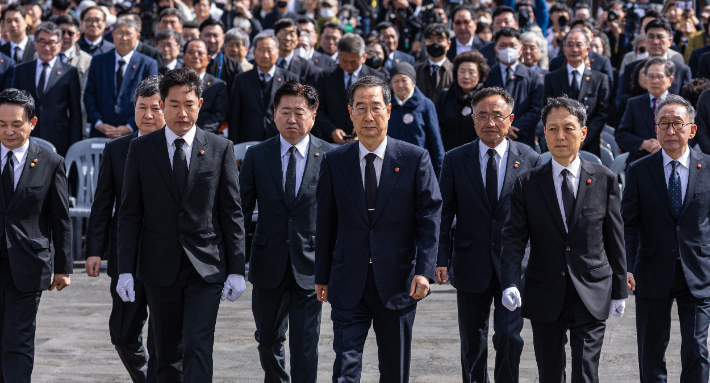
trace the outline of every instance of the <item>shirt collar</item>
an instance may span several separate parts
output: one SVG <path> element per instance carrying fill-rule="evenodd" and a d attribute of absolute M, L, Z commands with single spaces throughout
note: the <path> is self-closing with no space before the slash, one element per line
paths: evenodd
<path fill-rule="evenodd" d="M 84 39 L 88 44 L 93 46 L 97 45 L 101 43 L 103 39 L 101 36 L 95 41 L 94 42 L 90 41 L 84 34 Z"/>
<path fill-rule="evenodd" d="M 196 128 L 194 124 L 193 127 L 180 138 L 184 139 L 186 144 L 191 148 L 196 132 Z M 166 126 L 165 132 L 166 136 L 166 140 L 168 144 L 173 144 L 174 140 L 181 137 L 176 134 L 168 127 Z"/>
<path fill-rule="evenodd" d="M 310 134 L 306 134 L 304 138 L 294 146 L 296 147 L 297 151 L 301 156 L 305 158 L 307 154 L 306 150 L 309 143 L 310 138 Z M 279 135 L 281 146 L 281 157 L 285 156 L 288 152 L 289 149 L 292 145 L 285 140 L 283 136 Z"/>
<path fill-rule="evenodd" d="M 275 73 L 276 67 L 275 65 L 271 67 L 271 69 L 266 73 L 272 78 L 273 78 Z M 256 67 L 259 75 L 260 75 L 260 78 L 264 73 L 257 67 Z"/>
<path fill-rule="evenodd" d="M 506 69 L 509 67 L 501 63 L 499 63 L 500 68 L 502 73 L 506 74 Z M 510 67 L 514 74 L 519 64 L 519 61 L 517 61 L 512 65 Z"/>
<path fill-rule="evenodd" d="M 661 101 L 665 99 L 669 93 L 667 89 L 660 97 L 660 100 L 658 101 Z M 649 93 L 649 97 L 652 103 L 655 96 Z"/>
<path fill-rule="evenodd" d="M 52 68 L 53 68 L 58 58 L 56 55 L 53 59 L 48 62 L 50 70 Z M 37 61 L 37 69 L 40 70 L 42 69 L 42 65 L 43 61 L 42 60 L 38 58 L 36 61 Z"/>
<path fill-rule="evenodd" d="M 29 40 L 30 39 L 26 36 L 24 40 L 17 44 L 10 40 L 12 50 L 14 50 L 16 46 L 19 46 L 21 50 L 23 50 L 24 51 Z"/>
<path fill-rule="evenodd" d="M 351 74 L 348 73 L 344 71 L 345 75 L 348 76 L 353 76 L 359 79 L 359 75 L 362 68 L 362 65 Z"/>
<path fill-rule="evenodd" d="M 578 67 L 573 67 L 568 63 L 566 64 L 568 75 L 568 76 L 570 75 L 572 71 L 576 71 L 583 75 L 585 66 L 582 64 Z"/>
<path fill-rule="evenodd" d="M 470 39 L 465 45 L 461 44 L 457 37 L 456 40 L 457 47 L 458 46 L 463 47 L 472 46 L 473 44 L 474 38 L 473 34 Z"/>
<path fill-rule="evenodd" d="M 216 53 L 212 56 L 212 60 L 217 60 L 217 58 L 221 52 L 221 51 Z"/>
<path fill-rule="evenodd" d="M 560 164 L 553 158 L 552 160 L 553 174 L 555 178 L 559 177 L 559 176 L 563 169 L 567 169 L 575 178 L 578 178 L 581 164 L 579 153 L 577 156 L 567 167 L 564 167 Z"/>
<path fill-rule="evenodd" d="M 124 56 L 120 56 L 116 49 L 115 54 L 115 59 L 117 63 L 120 59 L 123 59 L 126 63 L 127 64 L 129 63 L 135 51 L 135 49 L 134 49 Z"/>
<path fill-rule="evenodd" d="M 294 50 L 286 57 L 285 58 L 279 57 L 281 60 L 285 60 L 287 64 L 288 65 L 289 65 L 293 58 L 295 53 L 295 50 Z"/>
<path fill-rule="evenodd" d="M 681 165 L 685 167 L 685 168 L 689 168 L 688 164 L 689 162 L 689 150 L 687 146 L 685 151 L 678 159 Z M 670 162 L 674 160 L 665 152 L 665 149 L 662 149 L 662 154 L 664 167 L 670 164 Z"/>
<path fill-rule="evenodd" d="M 444 64 L 447 58 L 445 57 L 443 57 L 445 58 L 438 62 L 434 62 L 431 58 L 428 59 L 430 67 L 432 65 L 439 65 L 437 66 L 442 67 Z"/>
<path fill-rule="evenodd" d="M 71 46 L 70 48 L 65 51 L 61 52 L 62 53 L 70 60 L 74 52 L 74 46 Z"/>
<path fill-rule="evenodd" d="M 13 151 L 13 155 L 16 159 L 19 164 L 26 154 L 28 150 L 29 144 L 29 137 L 22 146 L 18 148 L 11 150 Z M 4 144 L 0 144 L 0 157 L 5 158 L 10 149 L 6 148 Z"/>
<path fill-rule="evenodd" d="M 507 149 L 508 145 L 507 139 L 504 138 L 495 148 L 493 148 L 502 159 Z M 483 158 L 491 148 L 486 145 L 485 145 L 480 139 L 478 144 L 479 148 L 479 156 L 482 161 Z"/>
<path fill-rule="evenodd" d="M 359 158 L 361 162 L 365 156 L 370 153 L 374 153 L 379 158 L 384 160 L 384 157 L 386 149 L 388 139 L 386 135 L 385 138 L 381 144 L 372 152 L 365 148 L 361 142 L 358 142 L 359 150 Z"/>
<path fill-rule="evenodd" d="M 176 68 L 178 61 L 178 60 L 176 57 L 174 60 L 167 64 L 166 65 L 167 68 L 171 70 Z"/>
<path fill-rule="evenodd" d="M 206 71 L 199 74 L 201 80 L 204 80 L 206 73 Z"/>

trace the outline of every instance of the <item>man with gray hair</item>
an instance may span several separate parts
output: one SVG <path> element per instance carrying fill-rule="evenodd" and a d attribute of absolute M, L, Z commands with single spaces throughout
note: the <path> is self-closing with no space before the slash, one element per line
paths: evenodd
<path fill-rule="evenodd" d="M 158 65 L 156 61 L 136 51 L 135 48 L 140 36 L 138 24 L 133 18 L 124 17 L 117 20 L 113 34 L 116 48 L 108 52 L 94 56 L 89 71 L 89 76 L 84 95 L 87 116 L 91 126 L 90 137 L 101 137 L 116 138 L 129 134 L 135 130 L 133 99 L 134 92 L 139 83 L 147 77 L 158 74 Z"/>
<path fill-rule="evenodd" d="M 351 33 L 346 33 L 338 43 L 338 65 L 322 72 L 320 78 L 315 85 L 319 95 L 319 105 L 316 117 L 316 135 L 326 140 L 341 144 L 353 139 L 354 129 L 347 109 L 348 101 L 347 92 L 351 85 L 361 77 L 370 76 L 385 78 L 380 72 L 364 65 L 367 56 L 365 52 L 366 47 L 363 38 Z"/>
<path fill-rule="evenodd" d="M 628 289 L 635 289 L 637 334 L 640 382 L 664 382 L 667 378 L 665 353 L 670 338 L 671 308 L 676 301 L 682 342 L 680 354 L 681 367 L 680 382 L 709 382 L 709 369 L 707 340 L 710 321 L 710 224 L 708 218 L 710 211 L 710 172 L 710 157 L 690 148 L 687 142 L 695 136 L 697 127 L 694 123 L 695 111 L 688 101 L 677 95 L 670 94 L 659 103 L 655 112 L 655 128 L 661 150 L 632 163 L 627 171 L 622 208 L 627 259 Z"/>
<path fill-rule="evenodd" d="M 226 55 L 236 61 L 240 66 L 243 73 L 253 69 L 254 65 L 249 62 L 247 58 L 250 46 L 250 41 L 249 34 L 243 30 L 236 27 L 229 30 L 225 34 L 225 42 L 223 46 L 223 50 Z"/>
<path fill-rule="evenodd" d="M 63 63 L 57 56 L 61 48 L 62 30 L 55 24 L 51 22 L 44 22 L 36 27 L 34 37 L 34 46 L 37 53 L 37 59 L 16 65 L 12 83 L 12 87 L 29 92 L 35 100 L 36 113 L 38 121 L 30 135 L 44 139 L 52 143 L 57 149 L 58 154 L 65 156 L 68 149 L 71 145 L 82 139 L 81 85 L 78 70 L 67 63 Z"/>
<path fill-rule="evenodd" d="M 118 279 L 117 252 L 117 215 L 120 209 L 125 164 L 129 146 L 133 139 L 150 133 L 161 128 L 166 124 L 160 105 L 159 83 L 162 76 L 155 75 L 147 78 L 138 85 L 133 96 L 133 103 L 136 119 L 136 129 L 133 133 L 109 142 L 105 146 L 100 166 L 94 201 L 92 205 L 86 237 L 86 260 L 85 269 L 89 277 L 98 277 L 100 273 L 101 258 L 108 247 L 107 275 L 111 278 L 110 290 L 112 301 L 112 308 L 109 320 L 109 329 L 112 343 L 115 347 L 124 366 L 134 382 L 153 382 L 156 378 L 156 362 L 152 326 L 148 327 L 147 354 L 143 345 L 142 334 L 144 325 L 148 317 L 145 288 L 141 280 L 136 280 L 134 287 L 136 293 L 134 302 L 123 302 L 116 291 Z"/>
<path fill-rule="evenodd" d="M 522 62 L 525 66 L 538 73 L 544 75 L 548 73 L 549 63 L 546 40 L 538 34 L 533 32 L 526 32 L 521 35 L 521 41 L 523 46 L 522 57 Z"/>

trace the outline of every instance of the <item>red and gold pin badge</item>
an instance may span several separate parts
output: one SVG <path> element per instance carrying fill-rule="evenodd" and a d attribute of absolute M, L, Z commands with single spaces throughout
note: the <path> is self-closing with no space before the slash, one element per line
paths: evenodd
<path fill-rule="evenodd" d="M 135 69 L 136 69 L 136 65 L 133 65 L 132 68 Z"/>
<path fill-rule="evenodd" d="M 58 76 L 62 74 L 60 73 L 62 72 L 58 71 L 56 73 Z"/>
<path fill-rule="evenodd" d="M 511 78 L 509 79 L 514 80 L 515 78 L 515 76 L 511 76 Z"/>
<path fill-rule="evenodd" d="M 520 163 L 517 161 L 516 161 L 514 165 L 514 168 L 518 168 Z"/>
<path fill-rule="evenodd" d="M 2 59 L 0 59 L 0 63 L 3 63 L 5 61 Z"/>
<path fill-rule="evenodd" d="M 590 77 L 588 75 L 585 79 L 586 81 L 590 81 Z"/>
<path fill-rule="evenodd" d="M 699 164 L 697 166 L 698 169 L 702 168 L 702 166 L 703 165 Z"/>
<path fill-rule="evenodd" d="M 399 172 L 401 170 L 398 168 L 399 167 L 395 168 L 395 172 Z"/>
<path fill-rule="evenodd" d="M 277 81 L 280 82 L 281 80 L 281 78 L 277 78 Z"/>
<path fill-rule="evenodd" d="M 316 151 L 314 154 L 315 157 L 318 157 L 319 155 L 318 151 L 317 153 Z"/>
<path fill-rule="evenodd" d="M 199 154 L 200 152 L 200 155 L 204 155 L 205 151 L 204 150 L 200 150 Z"/>
<path fill-rule="evenodd" d="M 315 59 L 314 62 L 317 63 L 319 62 L 318 59 Z"/>
<path fill-rule="evenodd" d="M 209 86 L 210 86 L 211 83 L 209 82 L 208 81 L 206 85 Z"/>
<path fill-rule="evenodd" d="M 588 179 L 587 182 L 588 185 L 592 183 L 591 179 Z"/>
<path fill-rule="evenodd" d="M 38 161 L 37 159 L 33 159 L 32 163 L 30 163 L 30 167 L 34 167 L 35 165 Z"/>

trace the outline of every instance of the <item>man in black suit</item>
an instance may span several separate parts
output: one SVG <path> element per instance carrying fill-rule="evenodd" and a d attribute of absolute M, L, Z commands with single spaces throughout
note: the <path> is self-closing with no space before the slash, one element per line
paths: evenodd
<path fill-rule="evenodd" d="M 206 69 L 210 60 L 207 48 L 207 44 L 201 40 L 192 40 L 184 45 L 184 61 L 185 67 L 195 70 L 199 74 L 202 79 L 204 88 L 202 95 L 203 103 L 196 124 L 205 131 L 217 134 L 222 125 L 226 120 L 229 103 L 228 92 L 226 82 L 206 73 Z"/>
<path fill-rule="evenodd" d="M 318 300 L 330 303 L 334 334 L 333 347 L 336 355 L 333 370 L 333 382 L 359 383 L 362 367 L 362 352 L 369 329 L 373 326 L 377 338 L 380 382 L 403 383 L 408 381 L 410 368 L 412 331 L 418 301 L 429 295 L 429 280 L 435 279 L 435 272 L 442 201 L 435 173 L 428 152 L 423 149 L 386 136 L 391 111 L 389 83 L 378 76 L 364 76 L 354 83 L 348 93 L 348 108 L 359 140 L 328 151 L 321 165 L 317 194 L 318 202 L 316 228 L 315 285 Z"/>
<path fill-rule="evenodd" d="M 188 68 L 179 68 L 167 73 L 160 82 L 161 106 L 168 126 L 131 142 L 126 161 L 121 207 L 118 219 L 118 280 L 116 289 L 123 302 L 135 301 L 134 276 L 144 283 L 154 332 L 157 360 L 157 375 L 160 381 L 207 382 L 212 381 L 214 333 L 220 299 L 236 300 L 245 289 L 244 231 L 233 145 L 230 141 L 202 130 L 195 125 L 201 104 L 202 85 L 198 73 Z"/>
<path fill-rule="evenodd" d="M 319 97 L 314 88 L 289 80 L 276 92 L 274 100 L 275 120 L 279 135 L 248 149 L 239 173 L 240 190 L 246 222 L 250 222 L 256 203 L 260 201 L 259 214 L 251 250 L 249 280 L 253 284 L 252 309 L 256 325 L 256 338 L 262 367 L 268 382 L 316 382 L 319 334 L 322 303 L 316 297 L 314 279 L 316 190 L 321 162 L 331 145 L 311 135 Z M 286 371 L 284 343 L 287 328 L 290 332 L 291 377 Z"/>
<path fill-rule="evenodd" d="M 696 119 L 697 129 L 695 139 L 700 148 L 703 153 L 710 153 L 710 94 L 707 90 L 702 92 L 697 103 L 697 112 Z"/>
<path fill-rule="evenodd" d="M 110 290 L 112 301 L 112 308 L 109 320 L 109 329 L 112 343 L 116 349 L 123 364 L 134 382 L 155 382 L 157 361 L 155 350 L 155 339 L 151 326 L 148 330 L 148 351 L 143 347 L 142 330 L 148 316 L 145 288 L 141 280 L 136 280 L 134 285 L 135 302 L 123 302 L 116 290 L 118 281 L 117 248 L 117 217 L 121 207 L 121 198 L 126 158 L 132 140 L 152 132 L 166 125 L 160 106 L 160 98 L 158 86 L 161 76 L 155 75 L 147 78 L 138 85 L 134 94 L 135 115 L 137 128 L 133 133 L 111 141 L 105 145 L 99 172 L 94 201 L 92 205 L 86 237 L 86 260 L 85 269 L 89 277 L 99 277 L 101 261 L 103 254 L 108 252 L 107 273 L 111 279 Z"/>
<path fill-rule="evenodd" d="M 657 19 L 648 23 L 645 29 L 647 45 L 647 49 L 650 57 L 662 57 L 666 59 L 670 59 L 668 52 L 673 41 L 673 33 L 670 25 L 666 20 Z M 680 94 L 681 89 L 692 80 L 692 75 L 689 67 L 679 62 L 674 62 L 676 67 L 674 75 L 674 80 L 668 91 L 672 94 Z M 641 60 L 639 60 L 626 65 L 624 71 L 621 91 L 621 95 L 630 93 L 631 76 L 634 70 Z"/>
<path fill-rule="evenodd" d="M 613 81 L 614 77 L 613 70 L 610 59 L 591 50 L 588 55 L 590 67 L 591 69 L 605 74 L 609 77 L 610 89 L 614 86 Z M 594 28 L 592 24 L 585 20 L 576 20 L 572 22 L 572 30 L 581 30 L 591 41 L 594 37 L 593 32 Z M 561 54 L 550 60 L 549 69 L 550 72 L 557 70 L 564 67 L 566 58 L 563 47 Z"/>
<path fill-rule="evenodd" d="M 518 368 L 524 343 L 520 333 L 524 324 L 519 310 L 510 312 L 501 305 L 502 293 L 500 278 L 500 256 L 501 234 L 509 209 L 509 200 L 515 180 L 522 173 L 539 165 L 539 155 L 528 146 L 509 140 L 507 134 L 516 116 L 512 113 L 515 101 L 502 87 L 487 87 L 476 93 L 472 99 L 474 124 L 479 139 L 450 151 L 445 155 L 440 180 L 440 187 L 443 203 L 436 277 L 438 284 L 448 282 L 447 270 L 451 269 L 451 283 L 456 288 L 461 349 L 462 381 L 466 383 L 487 381 L 487 359 L 481 356 L 487 355 L 488 329 L 491 301 L 495 304 L 493 341 L 496 351 L 494 373 L 495 383 L 518 382 Z M 451 231 L 454 217 L 458 217 L 456 230 L 452 242 Z"/>
<path fill-rule="evenodd" d="M 496 86 L 506 89 L 516 102 L 512 111 L 516 120 L 507 132 L 510 138 L 533 147 L 535 142 L 535 132 L 540 124 L 539 113 L 543 106 L 544 88 L 543 76 L 530 69 L 521 63 L 519 59 L 522 53 L 521 35 L 516 29 L 505 27 L 498 30 L 495 35 L 494 42 L 499 63 L 492 67 L 484 83 L 484 87 L 491 87 Z"/>
<path fill-rule="evenodd" d="M 81 24 L 81 28 L 83 36 L 79 39 L 78 44 L 83 51 L 93 56 L 109 52 L 115 48 L 114 44 L 102 38 L 106 28 L 106 15 L 100 7 L 96 6 L 86 7 L 80 14 Z"/>
<path fill-rule="evenodd" d="M 305 49 L 306 53 L 305 58 L 313 63 L 318 68 L 325 70 L 330 68 L 336 65 L 334 61 L 328 56 L 314 49 L 315 44 L 318 40 L 318 34 L 316 31 L 317 23 L 311 18 L 305 16 L 301 16 L 296 21 L 302 31 L 299 35 L 299 48 Z M 308 41 L 308 47 L 302 46 L 300 45 L 304 44 L 304 32 L 306 32 L 308 36 L 307 43 Z"/>
<path fill-rule="evenodd" d="M 710 374 L 707 342 L 710 316 L 710 229 L 707 216 L 710 209 L 710 175 L 707 170 L 710 165 L 710 157 L 691 149 L 687 142 L 695 136 L 696 128 L 693 122 L 695 111 L 691 104 L 680 96 L 668 95 L 658 106 L 655 117 L 660 151 L 633 163 L 627 171 L 622 207 L 624 221 L 629 287 L 635 288 L 636 302 L 636 318 L 640 382 L 665 382 L 667 378 L 665 352 L 670 338 L 671 310 L 675 299 L 677 306 L 682 342 L 680 355 L 682 368 L 680 382 L 707 382 Z"/>
<path fill-rule="evenodd" d="M 14 76 L 15 64 L 14 60 L 10 57 L 1 52 L 0 53 L 0 91 L 11 87 L 13 78 Z"/>
<path fill-rule="evenodd" d="M 451 44 L 446 57 L 452 62 L 457 55 L 464 52 L 472 50 L 480 50 L 489 43 L 482 40 L 475 34 L 477 23 L 476 14 L 470 6 L 466 5 L 460 5 L 453 9 L 451 13 L 451 17 L 455 36 L 451 38 Z"/>
<path fill-rule="evenodd" d="M 172 29 L 165 29 L 158 32 L 155 37 L 156 45 L 161 52 L 163 61 L 166 64 L 158 69 L 159 74 L 163 75 L 168 71 L 174 69 L 179 68 L 184 66 L 184 62 L 180 55 L 181 49 L 183 45 L 181 34 Z"/>
<path fill-rule="evenodd" d="M 349 87 L 361 77 L 370 76 L 385 78 L 381 73 L 364 65 L 367 57 L 365 50 L 365 43 L 360 36 L 348 33 L 343 36 L 338 43 L 338 52 L 339 62 L 338 66 L 323 72 L 316 86 L 319 97 L 318 112 L 316 116 L 316 130 L 321 138 L 340 144 L 346 143 L 344 136 L 354 134 L 354 127 L 347 108 L 348 98 L 347 94 Z"/>
<path fill-rule="evenodd" d="M 587 133 L 585 106 L 576 100 L 561 97 L 549 99 L 542 112 L 546 140 L 552 156 L 551 161 L 522 175 L 516 180 L 510 200 L 510 212 L 502 231 L 501 272 L 503 291 L 502 304 L 512 311 L 522 306 L 522 316 L 530 320 L 533 333 L 533 343 L 541 383 L 565 381 L 565 345 L 569 328 L 572 353 L 572 382 L 598 382 L 598 365 L 607 319 L 613 315 L 622 317 L 627 295 L 626 268 L 618 182 L 616 175 L 605 167 L 579 158 L 578 151 Z M 530 252 L 525 277 L 525 284 L 521 285 L 523 259 L 528 245 Z M 524 301 L 518 287 L 524 288 Z"/>
<path fill-rule="evenodd" d="M 255 61 L 255 67 L 251 70 L 236 77 L 230 94 L 229 121 L 228 137 L 235 143 L 254 141 L 264 141 L 279 134 L 274 122 L 274 113 L 273 102 L 276 91 L 287 81 L 299 81 L 298 75 L 294 74 L 275 65 L 278 58 L 278 46 L 275 36 L 269 33 L 261 33 L 255 37 L 253 42 Z"/>
<path fill-rule="evenodd" d="M 30 383 L 34 360 L 34 342 L 36 326 L 36 316 L 42 292 L 46 290 L 61 290 L 69 285 L 73 264 L 71 249 L 71 220 L 69 210 L 65 165 L 62 157 L 37 145 L 28 138 L 37 120 L 34 114 L 34 101 L 28 92 L 15 89 L 8 89 L 0 93 L 0 151 L 2 171 L 0 179 L 0 269 L 0 318 L 4 318 L 0 327 L 0 342 L 2 349 L 0 360 L 0 375 L 5 382 Z"/>
<path fill-rule="evenodd" d="M 12 58 L 17 64 L 35 59 L 35 48 L 26 33 L 27 25 L 25 13 L 23 6 L 18 3 L 13 3 L 3 8 L 0 17 L 3 23 L 4 30 L 8 32 L 11 40 L 0 47 L 0 52 Z"/>
<path fill-rule="evenodd" d="M 519 28 L 518 19 L 518 13 L 513 8 L 506 6 L 498 6 L 495 10 L 492 16 L 493 23 L 491 26 L 494 36 L 502 28 L 509 27 L 517 30 Z M 482 47 L 479 51 L 487 60 L 490 68 L 493 68 L 498 62 L 498 58 L 495 45 L 493 42 Z"/>
<path fill-rule="evenodd" d="M 628 165 L 640 158 L 656 152 L 662 148 L 657 138 L 655 119 L 655 113 L 660 102 L 664 100 L 669 94 L 668 90 L 674 80 L 675 62 L 659 57 L 654 57 L 648 61 L 643 69 L 646 79 L 648 93 L 643 94 L 629 99 L 626 109 L 619 125 L 615 132 L 616 140 L 620 148 L 629 153 L 626 163 Z"/>
<path fill-rule="evenodd" d="M 314 86 L 322 71 L 321 69 L 316 67 L 312 62 L 301 57 L 295 54 L 295 50 L 297 46 L 299 30 L 295 21 L 289 18 L 285 18 L 276 22 L 274 26 L 274 33 L 278 41 L 279 57 L 276 65 L 281 68 L 289 71 L 299 76 L 299 83 Z"/>
<path fill-rule="evenodd" d="M 46 22 L 39 25 L 35 30 L 34 44 L 37 52 L 37 59 L 16 66 L 12 87 L 29 92 L 36 101 L 35 105 L 38 119 L 37 123 L 32 131 L 31 136 L 42 138 L 54 144 L 59 155 L 64 156 L 71 145 L 82 139 L 81 87 L 78 69 L 57 59 L 61 46 L 62 30 L 52 22 Z"/>
<path fill-rule="evenodd" d="M 225 30 L 223 25 L 220 21 L 210 18 L 208 18 L 200 24 L 199 29 L 200 33 L 200 37 L 207 45 L 211 59 L 207 69 L 207 73 L 227 83 L 227 88 L 231 90 L 235 76 L 243 72 L 239 63 L 235 60 L 224 54 L 223 49 L 225 38 Z"/>
<path fill-rule="evenodd" d="M 587 35 L 578 29 L 567 34 L 563 42 L 563 48 L 568 62 L 564 67 L 545 75 L 544 81 L 545 87 L 544 99 L 560 97 L 563 95 L 567 95 L 574 100 L 581 102 L 586 108 L 587 131 L 582 149 L 598 156 L 600 155 L 600 138 L 607 118 L 610 93 L 609 78 L 602 73 L 585 67 L 585 60 L 591 49 Z"/>
<path fill-rule="evenodd" d="M 341 38 L 344 36 L 345 32 L 341 24 L 330 21 L 332 22 L 327 22 L 321 27 L 319 39 L 320 45 L 319 51 L 333 60 L 336 65 L 338 62 L 338 44 Z"/>

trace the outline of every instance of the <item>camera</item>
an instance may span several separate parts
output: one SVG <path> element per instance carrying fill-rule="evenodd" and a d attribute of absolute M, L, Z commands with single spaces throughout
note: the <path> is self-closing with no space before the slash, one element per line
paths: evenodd
<path fill-rule="evenodd" d="M 608 12 L 607 21 L 609 22 L 619 21 L 619 15 L 616 11 L 612 10 Z"/>

